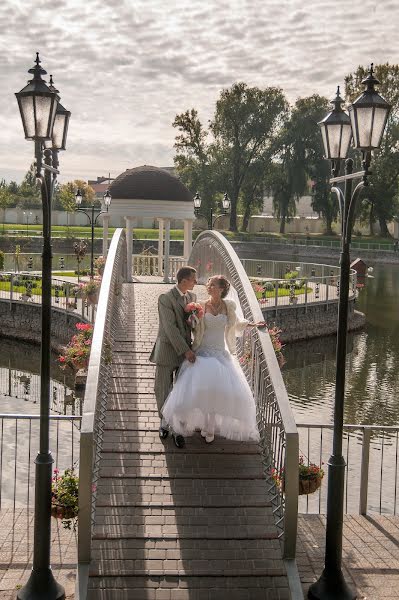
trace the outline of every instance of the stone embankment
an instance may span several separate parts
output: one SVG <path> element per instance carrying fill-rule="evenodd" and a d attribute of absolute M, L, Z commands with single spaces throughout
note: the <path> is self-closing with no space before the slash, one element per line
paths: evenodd
<path fill-rule="evenodd" d="M 41 338 L 41 305 L 38 304 L 12 303 L 8 300 L 0 300 L 0 336 L 40 344 Z M 51 344 L 53 350 L 58 351 L 70 341 L 71 336 L 76 333 L 76 329 L 75 325 L 83 319 L 80 315 L 63 311 L 53 307 L 52 311 L 51 332 Z"/>
<path fill-rule="evenodd" d="M 337 329 L 338 309 L 338 302 L 327 304 L 323 303 L 316 303 L 306 306 L 299 306 L 285 307 L 276 312 L 274 308 L 267 309 L 261 309 L 265 320 L 270 325 L 276 324 L 282 331 L 280 336 L 283 343 L 287 343 L 292 342 L 336 334 Z M 365 324 L 366 319 L 364 314 L 356 310 L 354 301 L 350 301 L 348 312 L 348 330 L 354 330 L 362 328 Z"/>

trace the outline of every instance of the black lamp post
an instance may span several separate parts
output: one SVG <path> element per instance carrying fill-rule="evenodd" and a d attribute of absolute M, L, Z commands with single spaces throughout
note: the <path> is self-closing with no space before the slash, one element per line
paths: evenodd
<path fill-rule="evenodd" d="M 94 276 L 94 229 L 98 219 L 102 215 L 107 214 L 112 200 L 112 197 L 108 189 L 104 194 L 103 198 L 106 209 L 105 211 L 100 209 L 93 205 L 87 208 L 91 210 L 91 216 L 84 208 L 80 208 L 83 198 L 82 192 L 79 188 L 76 192 L 75 197 L 76 207 L 77 205 L 76 211 L 82 212 L 88 217 L 91 228 L 91 257 L 90 276 L 91 280 Z M 95 218 L 95 212 L 98 212 L 97 216 Z"/>
<path fill-rule="evenodd" d="M 39 53 L 37 53 L 35 66 L 28 71 L 34 76 L 23 89 L 16 94 L 26 139 L 35 141 L 36 175 L 41 184 L 41 193 L 43 216 L 42 290 L 41 321 L 40 412 L 40 439 L 39 452 L 36 458 L 33 566 L 28 583 L 17 593 L 18 600 L 61 600 L 65 598 L 64 588 L 55 581 L 50 565 L 51 515 L 51 489 L 53 460 L 49 446 L 50 382 L 51 287 L 52 252 L 51 243 L 51 206 L 52 196 L 58 170 L 58 150 L 64 150 L 70 113 L 60 106 L 58 93 L 52 86 L 48 87 L 42 77 L 47 72 L 40 67 Z"/>
<path fill-rule="evenodd" d="M 311 585 L 308 594 L 309 598 L 317 600 L 352 600 L 357 597 L 348 587 L 342 574 L 342 546 L 345 462 L 342 452 L 343 424 L 345 391 L 345 372 L 350 266 L 350 245 L 356 202 L 362 189 L 368 185 L 369 168 L 371 159 L 371 152 L 379 147 L 391 107 L 373 88 L 379 81 L 373 76 L 373 64 L 369 73 L 362 83 L 367 87 L 349 108 L 350 118 L 341 108 L 343 101 L 339 95 L 339 87 L 336 98 L 332 101 L 334 108 L 320 124 L 326 158 L 332 161 L 333 176 L 329 183 L 336 184 L 344 183 L 344 191 L 334 184 L 332 190 L 338 198 L 341 216 L 340 286 L 336 356 L 336 380 L 334 414 L 333 447 L 332 454 L 328 462 L 328 480 L 325 567 L 318 581 Z M 348 152 L 353 131 L 354 147 L 362 151 L 364 171 L 353 173 L 353 159 L 345 159 L 345 175 L 339 176 L 340 167 Z M 361 180 L 352 193 L 352 182 L 355 178 Z"/>
<path fill-rule="evenodd" d="M 202 213 L 199 210 L 201 206 L 202 200 L 198 192 L 194 195 L 194 210 L 196 217 L 201 216 L 206 219 L 209 231 L 213 229 L 217 220 L 221 217 L 229 214 L 231 206 L 231 202 L 228 196 L 226 192 L 223 197 L 222 204 L 223 210 L 221 214 L 214 216 L 212 206 L 210 209 L 209 216 Z"/>
<path fill-rule="evenodd" d="M 31 213 L 33 212 L 25 211 L 23 213 L 26 217 L 26 234 L 28 238 L 29 232 L 28 233 L 29 220 L 29 216 L 33 214 Z"/>

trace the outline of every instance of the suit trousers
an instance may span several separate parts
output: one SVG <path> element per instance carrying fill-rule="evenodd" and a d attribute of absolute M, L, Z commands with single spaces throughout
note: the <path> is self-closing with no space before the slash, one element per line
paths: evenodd
<path fill-rule="evenodd" d="M 178 368 L 179 367 L 174 366 L 170 366 L 156 365 L 155 376 L 154 388 L 158 411 L 160 418 L 162 418 L 161 410 L 165 401 L 173 386 L 173 381 L 174 375 Z"/>

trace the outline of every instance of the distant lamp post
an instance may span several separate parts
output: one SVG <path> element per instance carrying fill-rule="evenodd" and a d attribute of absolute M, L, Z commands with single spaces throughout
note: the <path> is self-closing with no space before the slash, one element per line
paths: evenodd
<path fill-rule="evenodd" d="M 33 568 L 28 582 L 17 594 L 18 600 L 61 600 L 65 598 L 64 588 L 55 581 L 50 565 L 52 465 L 53 461 L 49 446 L 50 380 L 51 288 L 52 255 L 51 240 L 51 209 L 52 197 L 58 171 L 58 151 L 65 149 L 67 130 L 70 113 L 64 109 L 66 116 L 60 122 L 59 115 L 60 106 L 58 92 L 51 84 L 49 88 L 41 77 L 47 73 L 40 65 L 39 53 L 37 53 L 35 65 L 29 72 L 34 76 L 23 89 L 16 94 L 26 139 L 35 143 L 36 175 L 41 184 L 41 195 L 43 215 L 42 289 L 41 320 L 40 412 L 40 439 L 39 452 L 36 458 Z M 63 145 L 58 145 L 58 135 L 62 135 Z"/>
<path fill-rule="evenodd" d="M 91 249 L 90 278 L 92 279 L 94 276 L 94 229 L 96 224 L 99 217 L 107 213 L 111 204 L 112 198 L 111 194 L 109 190 L 106 191 L 103 196 L 103 200 L 106 210 L 100 209 L 93 205 L 87 208 L 91 210 L 91 214 L 87 213 L 85 209 L 80 207 L 82 203 L 83 199 L 83 195 L 80 189 L 78 189 L 75 195 L 76 211 L 85 213 L 84 214 L 88 217 L 91 228 Z M 97 216 L 95 216 L 95 212 L 98 212 Z"/>
<path fill-rule="evenodd" d="M 230 213 L 231 202 L 226 192 L 222 201 L 222 213 L 218 215 L 214 216 L 212 206 L 210 209 L 209 215 L 204 215 L 206 214 L 200 212 L 202 200 L 198 192 L 195 195 L 193 200 L 194 204 L 194 211 L 196 216 L 198 217 L 200 216 L 206 219 L 209 231 L 213 229 L 217 220 L 218 219 Z"/>
<path fill-rule="evenodd" d="M 362 83 L 366 86 L 365 91 L 349 106 L 350 124 L 348 115 L 341 108 L 343 101 L 339 95 L 339 89 L 336 97 L 332 102 L 334 109 L 326 118 L 319 123 L 322 133 L 325 155 L 332 163 L 333 176 L 329 182 L 333 184 L 332 191 L 337 195 L 341 216 L 341 253 L 340 258 L 339 303 L 336 357 L 336 380 L 334 414 L 333 447 L 332 454 L 328 462 L 328 480 L 325 567 L 318 581 L 311 585 L 308 594 L 309 598 L 319 600 L 353 600 L 356 596 L 346 584 L 342 571 L 342 547 L 345 462 L 342 452 L 343 424 L 345 391 L 345 372 L 350 266 L 350 246 L 356 202 L 362 189 L 368 185 L 369 168 L 371 160 L 371 151 L 379 147 L 391 107 L 375 90 L 374 86 L 379 83 L 373 73 L 373 64 L 369 73 Z M 347 154 L 352 132 L 354 139 L 354 147 L 362 151 L 363 159 L 363 171 L 353 173 L 353 159 L 345 159 L 345 175 L 339 176 L 340 167 Z M 352 179 L 362 179 L 357 185 L 352 193 Z M 344 192 L 337 184 L 344 184 Z"/>
<path fill-rule="evenodd" d="M 26 234 L 28 238 L 29 233 L 28 229 L 29 223 L 29 218 L 32 214 L 32 212 L 27 211 L 23 211 L 23 214 L 26 218 Z"/>

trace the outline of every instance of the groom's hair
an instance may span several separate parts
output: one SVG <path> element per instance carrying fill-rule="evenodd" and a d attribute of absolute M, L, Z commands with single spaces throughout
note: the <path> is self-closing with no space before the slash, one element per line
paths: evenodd
<path fill-rule="evenodd" d="M 178 269 L 176 276 L 177 282 L 180 283 L 184 279 L 189 279 L 192 275 L 197 273 L 196 269 L 193 267 L 189 266 L 185 266 Z"/>

